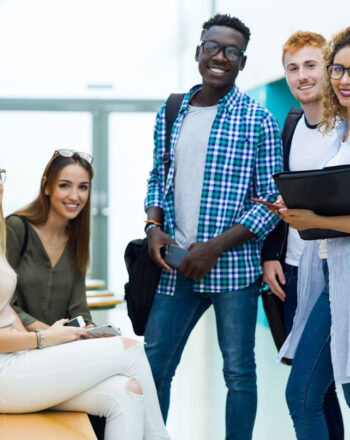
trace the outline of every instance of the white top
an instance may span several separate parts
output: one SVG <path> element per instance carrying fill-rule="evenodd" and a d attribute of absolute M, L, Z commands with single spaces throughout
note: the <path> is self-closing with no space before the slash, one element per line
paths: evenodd
<path fill-rule="evenodd" d="M 331 239 L 328 243 L 328 255 L 327 262 L 329 270 L 329 289 L 331 320 L 331 354 L 333 370 L 336 384 L 350 383 L 350 260 L 350 236 Z M 291 332 L 279 352 L 279 360 L 284 357 L 293 358 L 308 319 L 315 305 L 325 286 L 325 280 L 322 267 L 322 262 L 318 254 L 318 243 L 315 239 L 305 242 L 303 254 L 301 258 L 298 273 L 298 303 Z M 348 126 L 346 120 L 336 126 L 337 138 L 325 162 L 336 155 Z"/>
<path fill-rule="evenodd" d="M 317 129 L 317 125 L 310 125 L 306 120 L 304 114 L 298 122 L 293 135 L 289 158 L 289 165 L 290 171 L 301 171 L 305 170 L 318 169 L 323 167 L 325 158 L 336 137 L 335 130 L 327 134 L 323 134 Z M 290 227 L 289 229 L 287 242 L 286 263 L 293 266 L 298 266 L 305 242 L 301 239 L 297 230 Z"/>
<path fill-rule="evenodd" d="M 14 293 L 17 281 L 16 273 L 14 271 L 7 262 L 4 257 L 0 255 L 0 330 L 13 330 L 12 325 L 15 319 L 15 318 L 10 308 L 10 302 Z"/>
<path fill-rule="evenodd" d="M 182 123 L 178 139 L 175 150 L 174 175 L 174 197 L 175 219 L 175 241 L 182 247 L 187 248 L 193 243 L 197 241 L 197 233 L 202 189 L 209 138 L 213 122 L 217 113 L 217 105 L 206 107 L 199 107 L 189 106 L 188 112 Z"/>
<path fill-rule="evenodd" d="M 336 155 L 328 161 L 326 165 L 327 167 L 348 164 L 350 164 L 350 139 L 346 142 L 342 142 L 338 151 Z M 327 241 L 333 239 L 325 239 L 321 240 L 318 240 L 319 244 L 319 257 L 322 259 L 327 259 Z"/>

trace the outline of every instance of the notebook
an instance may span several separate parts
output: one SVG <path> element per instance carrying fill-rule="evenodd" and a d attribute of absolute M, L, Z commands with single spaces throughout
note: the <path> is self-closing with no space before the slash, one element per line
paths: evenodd
<path fill-rule="evenodd" d="M 346 215 L 350 215 L 350 165 L 342 165 L 338 166 L 328 167 L 322 169 L 290 172 L 283 172 L 272 175 L 288 209 L 289 208 L 309 209 L 320 215 L 329 216 Z M 349 236 L 350 234 L 333 230 L 323 229 L 310 229 L 299 232 L 300 237 L 305 240 L 309 240 Z"/>

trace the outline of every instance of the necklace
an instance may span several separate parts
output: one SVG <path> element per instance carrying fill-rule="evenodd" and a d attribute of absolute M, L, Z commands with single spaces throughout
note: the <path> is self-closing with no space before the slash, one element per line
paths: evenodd
<path fill-rule="evenodd" d="M 46 237 L 47 243 L 47 244 L 50 250 L 54 250 L 57 245 L 58 244 L 60 240 L 56 240 L 53 242 L 49 242 L 49 241 Z"/>
<path fill-rule="evenodd" d="M 42 239 L 45 244 L 50 250 L 51 251 L 55 249 L 62 244 L 62 240 L 63 240 L 65 234 L 60 234 L 55 237 L 53 241 L 51 236 L 45 233 L 47 232 L 41 231 L 40 230 Z"/>

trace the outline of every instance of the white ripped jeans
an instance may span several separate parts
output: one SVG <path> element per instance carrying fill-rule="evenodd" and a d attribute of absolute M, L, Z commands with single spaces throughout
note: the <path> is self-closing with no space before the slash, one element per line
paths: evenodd
<path fill-rule="evenodd" d="M 0 413 L 23 413 L 37 411 L 49 408 L 57 410 L 82 411 L 95 415 L 106 417 L 105 440 L 170 440 L 163 422 L 151 370 L 146 357 L 142 342 L 126 350 L 120 337 L 103 338 L 84 340 L 38 350 L 31 350 L 15 353 L 7 360 L 0 359 Z M 136 394 L 124 389 L 131 378 L 135 379 L 141 386 L 143 394 Z"/>

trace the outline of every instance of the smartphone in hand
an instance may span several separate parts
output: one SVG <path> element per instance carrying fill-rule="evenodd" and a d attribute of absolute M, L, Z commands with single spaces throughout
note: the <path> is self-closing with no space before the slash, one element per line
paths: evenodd
<path fill-rule="evenodd" d="M 172 245 L 170 245 L 168 252 L 165 259 L 168 264 L 176 268 L 181 265 L 182 262 L 189 252 L 187 249 L 178 246 Z"/>
<path fill-rule="evenodd" d="M 255 198 L 251 198 L 251 201 L 262 204 L 270 208 L 275 209 L 279 209 L 280 207 L 280 206 L 274 203 L 262 200 Z"/>
<path fill-rule="evenodd" d="M 70 320 L 66 323 L 65 322 L 64 326 L 84 327 L 85 327 L 85 322 L 82 316 L 80 315 Z"/>
<path fill-rule="evenodd" d="M 103 335 L 114 336 L 118 335 L 118 336 L 122 335 L 121 331 L 115 327 L 111 324 L 104 324 L 99 326 L 93 327 L 87 329 L 87 333 L 91 334 L 92 335 Z"/>

